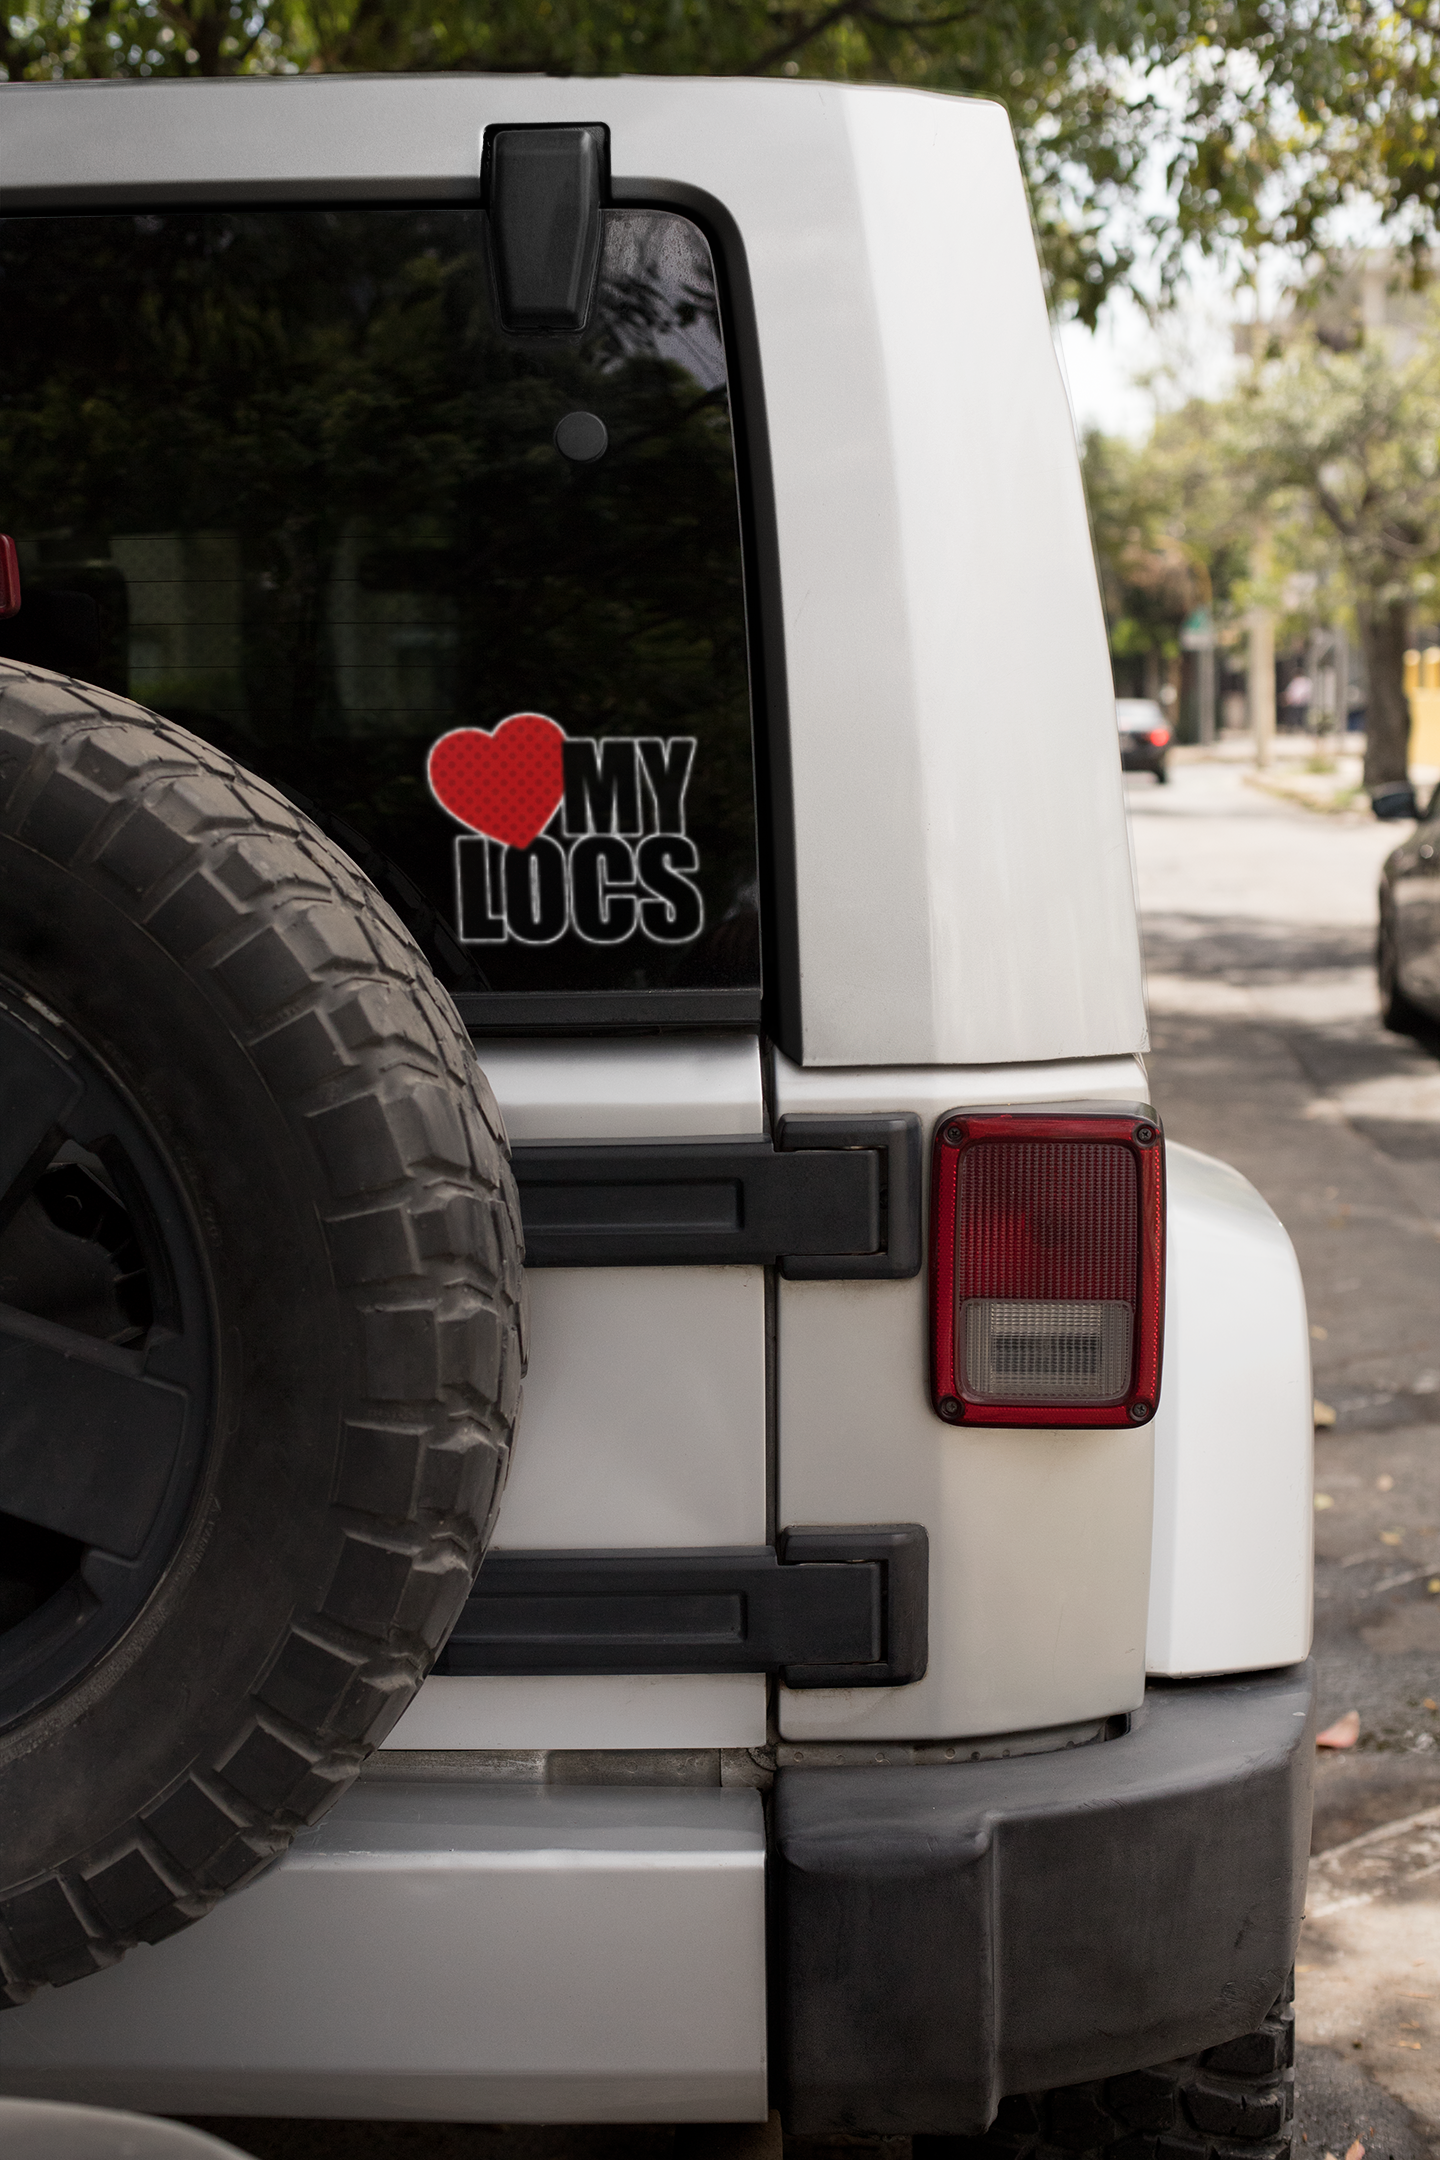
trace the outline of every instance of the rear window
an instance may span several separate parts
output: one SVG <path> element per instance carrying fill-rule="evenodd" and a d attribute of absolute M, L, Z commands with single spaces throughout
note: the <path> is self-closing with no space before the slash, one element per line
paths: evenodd
<path fill-rule="evenodd" d="M 494 322 L 479 211 L 409 208 L 300 212 L 223 211 L 0 219 L 0 526 L 18 541 L 26 604 L 0 631 L 0 650 L 63 665 L 153 706 L 239 758 L 308 809 L 378 882 L 472 1017 L 484 1017 L 484 993 L 759 991 L 755 809 L 736 481 L 714 272 L 704 236 L 682 216 L 637 210 L 606 211 L 598 303 L 584 338 L 511 337 Z"/>

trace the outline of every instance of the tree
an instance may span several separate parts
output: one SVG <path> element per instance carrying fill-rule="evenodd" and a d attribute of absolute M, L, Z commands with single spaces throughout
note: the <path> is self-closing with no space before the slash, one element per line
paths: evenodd
<path fill-rule="evenodd" d="M 1260 365 L 1229 406 L 1230 460 L 1238 488 L 1254 510 L 1287 515 L 1336 549 L 1350 590 L 1370 680 L 1364 781 L 1368 787 L 1405 779 L 1410 718 L 1402 679 L 1414 599 L 1432 590 L 1440 548 L 1440 313 L 1409 359 L 1396 360 L 1380 340 L 1339 353 L 1308 337 Z"/>
<path fill-rule="evenodd" d="M 1224 455 L 1224 415 L 1219 407 L 1194 399 L 1178 411 L 1161 416 L 1143 447 L 1092 432 L 1084 444 L 1083 465 L 1112 653 L 1117 660 L 1148 659 L 1147 684 L 1159 685 L 1160 663 L 1178 659 L 1182 624 L 1196 608 L 1222 609 L 1248 564 L 1250 520 Z"/>
<path fill-rule="evenodd" d="M 1092 323 L 1107 292 L 1132 275 L 1139 246 L 1157 250 L 1162 288 L 1178 282 L 1187 246 L 1252 251 L 1272 241 L 1303 250 L 1323 245 L 1336 211 L 1363 195 L 1421 251 L 1440 214 L 1433 120 L 1440 93 L 1440 41 L 1429 0 L 1034 0 L 470 0 L 39 0 L 22 15 L 0 14 L 0 71 L 13 80 L 61 76 L 194 75 L 315 69 L 465 69 L 575 73 L 795 74 L 852 81 L 890 81 L 999 99 L 1013 117 L 1032 183 L 1058 302 Z M 1142 171 L 1152 154 L 1162 156 L 1170 208 L 1143 235 L 1135 208 Z"/>

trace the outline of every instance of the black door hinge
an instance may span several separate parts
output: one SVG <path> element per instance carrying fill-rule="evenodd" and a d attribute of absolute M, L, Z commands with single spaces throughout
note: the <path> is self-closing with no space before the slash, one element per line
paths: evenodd
<path fill-rule="evenodd" d="M 790 1529 L 776 1547 L 489 1553 L 435 1670 L 453 1676 L 777 1672 L 790 1688 L 898 1686 L 923 1678 L 928 1658 L 928 1538 L 919 1524 Z"/>
<path fill-rule="evenodd" d="M 805 1115 L 782 1118 L 775 1144 L 766 1139 L 516 1146 L 511 1157 L 520 1192 L 528 1265 L 539 1267 L 749 1263 L 777 1264 L 786 1277 L 805 1279 L 898 1279 L 918 1274 L 922 1257 L 920 1128 L 913 1112 L 850 1118 Z"/>

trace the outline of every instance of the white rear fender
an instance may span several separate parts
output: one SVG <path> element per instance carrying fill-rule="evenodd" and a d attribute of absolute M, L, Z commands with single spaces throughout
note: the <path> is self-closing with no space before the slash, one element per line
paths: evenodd
<path fill-rule="evenodd" d="M 1168 1147 L 1167 1312 L 1162 1393 L 1155 1425 L 1155 1500 L 1146 1666 L 1153 1675 L 1185 1676 L 1280 1667 L 1307 1656 L 1312 1622 L 1312 1405 L 1307 1314 L 1298 1264 L 1284 1228 L 1255 1188 L 1227 1164 L 1172 1143 Z"/>

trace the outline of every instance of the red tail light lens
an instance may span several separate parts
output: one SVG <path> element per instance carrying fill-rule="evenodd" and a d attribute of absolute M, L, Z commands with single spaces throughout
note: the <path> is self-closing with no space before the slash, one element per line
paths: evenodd
<path fill-rule="evenodd" d="M 1163 1139 L 1158 1121 L 1144 1106 L 1121 1110 L 1109 1105 L 1030 1113 L 954 1112 L 937 1127 L 932 1168 L 932 1331 L 935 1407 L 947 1421 L 981 1425 L 1112 1426 L 1147 1422 L 1158 1402 L 1163 1318 L 1164 1192 Z"/>
<path fill-rule="evenodd" d="M 0 534 L 0 619 L 11 617 L 21 611 L 21 588 L 18 555 L 14 540 L 8 535 Z"/>
<path fill-rule="evenodd" d="M 1170 732 L 1166 727 L 1150 730 L 1148 737 L 1150 744 L 1157 747 L 1162 747 L 1170 741 Z"/>

